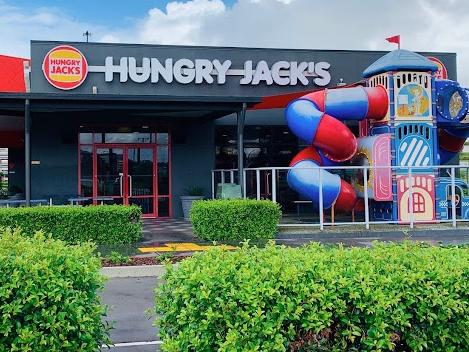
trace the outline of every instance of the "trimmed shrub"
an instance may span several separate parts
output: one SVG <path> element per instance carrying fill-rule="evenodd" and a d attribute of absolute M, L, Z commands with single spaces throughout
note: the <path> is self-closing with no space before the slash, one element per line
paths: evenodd
<path fill-rule="evenodd" d="M 206 200 L 194 202 L 190 212 L 190 216 L 194 231 L 197 236 L 206 240 L 234 240 L 257 239 L 266 239 L 273 238 L 277 231 L 277 227 L 281 214 L 279 205 L 267 200 L 234 199 L 230 200 L 220 200 Z"/>
<path fill-rule="evenodd" d="M 280 248 L 270 244 L 264 249 L 245 247 L 235 252 L 212 250 L 181 262 L 177 268 L 169 267 L 163 285 L 156 289 L 156 312 L 162 315 L 158 321 L 164 351 L 413 351 L 469 351 L 469 250 L 461 248 L 443 248 L 405 243 L 401 245 L 375 244 L 373 248 L 327 248 L 317 244 L 299 248 Z"/>
<path fill-rule="evenodd" d="M 100 244 L 113 244 L 134 243 L 140 240 L 142 235 L 141 222 L 141 209 L 136 206 L 102 205 L 104 206 L 88 206 L 84 207 L 70 206 L 37 207 L 25 208 L 0 208 L 0 227 L 22 228 L 24 234 L 31 234 L 37 231 L 42 230 L 53 237 L 73 244 L 90 241 Z"/>
<path fill-rule="evenodd" d="M 19 230 L 13 231 L 8 229 L 0 231 L 0 352 L 29 351 L 33 352 L 98 351 L 102 343 L 108 343 L 108 329 L 102 318 L 106 313 L 105 307 L 101 305 L 98 292 L 103 286 L 103 279 L 100 273 L 100 259 L 93 255 L 95 248 L 90 244 L 67 246 L 62 242 L 45 237 L 42 233 L 37 233 L 31 238 L 22 237 Z"/>

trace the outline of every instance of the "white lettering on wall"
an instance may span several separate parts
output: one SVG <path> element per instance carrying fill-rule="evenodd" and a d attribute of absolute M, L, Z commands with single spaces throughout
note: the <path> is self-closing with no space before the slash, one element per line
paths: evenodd
<path fill-rule="evenodd" d="M 261 82 L 263 81 L 268 85 L 272 85 L 273 83 L 272 75 L 269 67 L 266 61 L 259 61 L 256 67 L 256 70 L 254 74 L 254 77 L 251 83 L 253 85 L 257 85 Z"/>
<path fill-rule="evenodd" d="M 298 81 L 300 81 L 303 85 L 307 85 L 309 82 L 307 78 L 305 77 L 304 72 L 308 67 L 309 66 L 307 62 L 293 62 L 291 63 L 290 72 L 290 85 L 297 85 Z"/>
<path fill-rule="evenodd" d="M 199 59 L 195 60 L 195 82 L 196 84 L 200 84 L 204 82 L 204 81 L 210 84 L 211 84 L 215 81 L 214 80 L 211 74 L 213 70 L 214 66 L 212 62 L 210 60 L 204 59 Z"/>
<path fill-rule="evenodd" d="M 313 81 L 316 85 L 320 86 L 324 86 L 330 83 L 331 79 L 331 75 L 329 71 L 328 71 L 331 66 L 329 63 L 325 62 L 319 62 L 315 67 L 315 73 L 319 76 L 318 78 L 314 78 Z"/>
<path fill-rule="evenodd" d="M 169 58 L 165 60 L 165 65 L 163 66 L 159 60 L 155 58 L 151 58 L 151 83 L 155 83 L 159 82 L 160 75 L 167 83 L 172 83 L 173 81 L 173 59 Z"/>
<path fill-rule="evenodd" d="M 290 84 L 290 80 L 289 75 L 287 70 L 290 68 L 290 63 L 286 61 L 281 61 L 274 63 L 272 66 L 272 76 L 273 80 L 276 84 L 284 86 Z"/>
<path fill-rule="evenodd" d="M 143 83 L 147 81 L 150 77 L 151 70 L 150 69 L 150 59 L 148 58 L 143 58 L 142 61 L 142 67 L 138 69 L 137 66 L 136 60 L 133 56 L 128 58 L 129 70 L 129 75 L 131 80 L 137 83 Z"/>
<path fill-rule="evenodd" d="M 244 76 L 241 80 L 240 83 L 242 85 L 246 85 L 251 84 L 254 75 L 253 66 L 253 62 L 250 60 L 249 60 L 245 62 L 244 67 Z"/>
<path fill-rule="evenodd" d="M 176 81 L 182 84 L 188 84 L 192 82 L 194 80 L 195 76 L 195 71 L 194 69 L 195 65 L 193 61 L 188 59 L 180 59 L 175 62 L 174 65 L 173 71 L 174 77 Z"/>
<path fill-rule="evenodd" d="M 123 82 L 127 82 L 128 78 L 128 62 L 127 64 L 128 58 L 123 56 L 120 60 L 120 64 L 118 65 L 114 65 L 113 61 L 113 57 L 106 57 L 105 60 L 105 81 L 108 82 L 112 81 L 114 78 L 114 74 L 117 73 L 120 75 L 120 82 L 125 83 Z"/>
<path fill-rule="evenodd" d="M 233 69 L 231 60 L 188 59 L 184 58 L 176 60 L 169 58 L 163 60 L 155 58 L 142 58 L 140 62 L 134 57 L 120 57 L 117 64 L 112 56 L 105 58 L 105 66 L 89 66 L 89 72 L 104 72 L 105 82 L 113 82 L 117 75 L 120 82 L 124 83 L 130 80 L 136 83 L 144 83 L 150 80 L 151 84 L 163 81 L 167 83 L 177 82 L 181 84 L 225 84 L 228 76 L 240 76 L 239 85 L 267 85 L 294 86 L 299 84 L 306 86 L 312 83 L 317 86 L 327 86 L 331 80 L 331 74 L 329 70 L 331 66 L 328 62 L 316 62 L 278 61 L 270 65 L 264 59 L 254 63 L 251 59 L 244 62 L 243 68 Z"/>
<path fill-rule="evenodd" d="M 217 83 L 220 84 L 225 84 L 226 80 L 226 76 L 227 72 L 230 68 L 232 63 L 230 60 L 226 60 L 222 63 L 218 60 L 213 60 L 213 64 L 215 69 L 218 74 L 217 77 L 218 75 Z"/>

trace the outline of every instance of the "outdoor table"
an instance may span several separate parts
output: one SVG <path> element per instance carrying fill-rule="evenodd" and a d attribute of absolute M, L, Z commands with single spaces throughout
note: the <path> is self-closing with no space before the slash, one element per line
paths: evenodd
<path fill-rule="evenodd" d="M 80 202 L 82 202 L 92 200 L 92 198 L 90 197 L 76 197 L 74 198 L 69 198 L 68 200 L 70 203 L 70 205 L 74 205 L 75 202 L 78 206 Z"/>
<path fill-rule="evenodd" d="M 104 203 L 104 201 L 112 201 L 113 199 L 113 197 L 99 196 L 101 197 L 94 197 L 96 198 L 88 197 L 81 197 L 69 198 L 68 200 L 72 206 L 75 202 L 77 206 L 81 202 L 89 201 L 91 200 L 95 200 L 101 204 L 102 206 Z"/>
<path fill-rule="evenodd" d="M 6 205 L 6 207 L 10 207 L 10 205 L 24 205 L 26 204 L 26 200 L 10 200 L 6 199 L 4 200 L 0 200 L 0 206 L 2 205 Z M 48 205 L 52 205 L 52 201 L 50 198 L 49 200 L 45 199 L 38 199 L 34 200 L 30 200 L 30 204 L 35 204 L 40 205 L 44 204 Z"/>
<path fill-rule="evenodd" d="M 101 202 L 101 205 L 105 204 L 104 203 L 104 201 L 111 201 L 115 198 L 111 197 L 107 197 L 104 196 L 100 197 L 93 198 L 97 200 L 95 201 Z"/>
<path fill-rule="evenodd" d="M 300 206 L 303 204 L 312 204 L 312 201 L 310 200 L 296 200 L 292 202 L 295 204 L 296 204 L 297 212 L 297 220 L 301 221 L 300 220 Z"/>
<path fill-rule="evenodd" d="M 297 220 L 300 221 L 301 221 L 300 216 L 300 205 L 305 204 L 310 204 L 314 203 L 310 200 L 296 200 L 292 202 L 295 204 L 296 204 L 297 210 Z M 331 208 L 331 223 L 334 224 L 335 220 L 335 209 L 334 204 Z M 352 215 L 354 222 L 354 212 Z"/>

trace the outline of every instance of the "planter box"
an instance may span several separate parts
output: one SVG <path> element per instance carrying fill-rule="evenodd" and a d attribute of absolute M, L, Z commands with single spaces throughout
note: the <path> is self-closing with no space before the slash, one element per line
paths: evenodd
<path fill-rule="evenodd" d="M 192 207 L 192 203 L 197 200 L 201 200 L 205 197 L 201 196 L 182 196 L 180 197 L 183 211 L 184 219 L 189 220 L 189 216 L 191 207 Z"/>

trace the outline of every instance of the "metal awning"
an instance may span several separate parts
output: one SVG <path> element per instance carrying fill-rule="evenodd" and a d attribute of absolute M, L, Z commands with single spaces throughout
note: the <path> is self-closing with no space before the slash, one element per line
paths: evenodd
<path fill-rule="evenodd" d="M 246 108 L 262 101 L 261 97 L 221 96 L 170 96 L 136 95 L 72 94 L 14 93 L 0 93 L 0 115 L 11 116 L 24 116 L 25 181 L 25 203 L 28 207 L 31 203 L 31 116 L 40 120 L 41 116 L 65 112 L 69 115 L 78 114 L 82 117 L 96 121 L 101 117 L 112 116 L 113 120 L 128 119 L 134 117 L 158 118 L 172 120 L 182 117 L 188 119 L 200 121 L 215 119 L 233 113 L 237 113 L 238 129 L 238 140 L 239 170 L 242 175 L 243 163 L 242 153 L 243 147 L 243 133 Z M 242 177 L 239 182 L 242 184 Z"/>
<path fill-rule="evenodd" d="M 224 96 L 172 96 L 128 95 L 78 94 L 74 95 L 62 94 L 22 93 L 0 93 L 0 115 L 24 115 L 26 98 L 30 101 L 31 113 L 80 112 L 115 112 L 120 115 L 127 114 L 138 116 L 167 117 L 177 117 L 181 115 L 188 118 L 195 118 L 214 119 L 240 110 L 245 102 L 249 107 L 262 101 L 262 97 Z"/>

